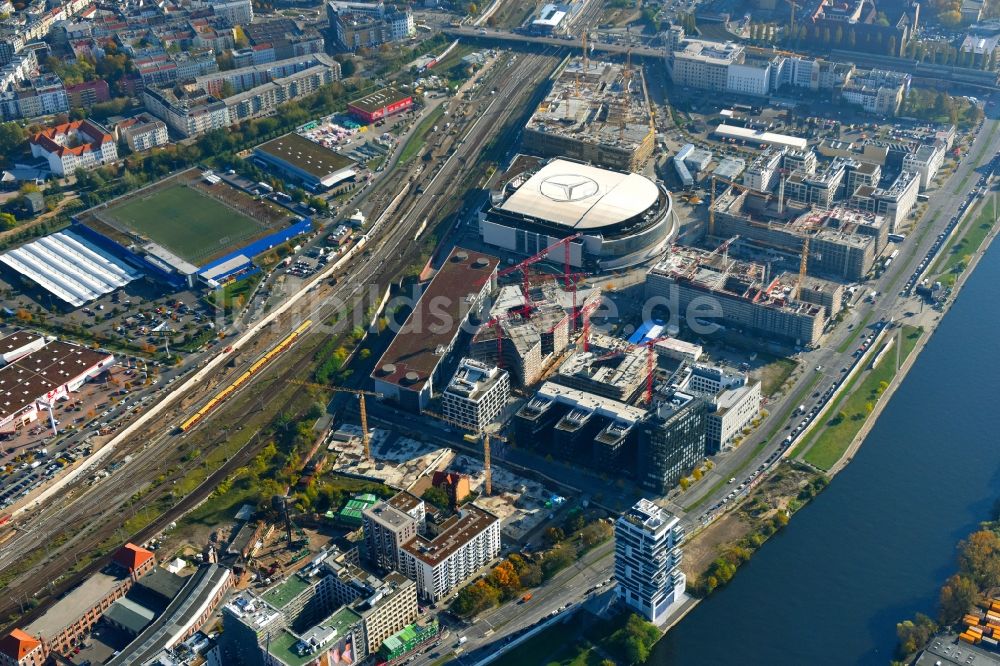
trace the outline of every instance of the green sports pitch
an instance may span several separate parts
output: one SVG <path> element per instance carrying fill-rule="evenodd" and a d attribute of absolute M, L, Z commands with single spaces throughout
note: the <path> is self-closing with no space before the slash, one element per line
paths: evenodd
<path fill-rule="evenodd" d="M 103 212 L 103 216 L 131 229 L 192 264 L 202 265 L 212 258 L 223 254 L 243 241 L 260 235 L 268 229 L 266 225 L 185 184 L 177 183 L 125 201 Z"/>

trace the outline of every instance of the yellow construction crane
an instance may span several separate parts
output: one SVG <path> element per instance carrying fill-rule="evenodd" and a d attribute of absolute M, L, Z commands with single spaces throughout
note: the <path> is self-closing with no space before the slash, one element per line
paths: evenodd
<path fill-rule="evenodd" d="M 332 392 L 349 393 L 354 394 L 359 400 L 359 407 L 362 432 L 362 437 L 365 459 L 369 461 L 373 459 L 371 454 L 369 430 L 367 420 L 365 396 L 372 396 L 377 398 L 381 398 L 383 394 L 344 387 L 338 387 L 308 382 L 301 380 L 290 380 L 290 383 Z"/>
<path fill-rule="evenodd" d="M 803 239 L 799 273 L 794 291 L 793 298 L 797 301 L 800 297 L 800 293 L 806 277 L 808 263 L 809 245 L 809 237 L 804 235 Z"/>
<path fill-rule="evenodd" d="M 484 455 L 484 494 L 488 496 L 492 495 L 491 455 L 490 450 L 490 443 L 491 437 L 500 441 L 506 441 L 503 437 L 490 433 L 484 429 L 475 428 L 463 422 L 458 421 L 434 412 L 425 410 L 421 413 L 462 429 L 477 434 L 482 438 Z"/>

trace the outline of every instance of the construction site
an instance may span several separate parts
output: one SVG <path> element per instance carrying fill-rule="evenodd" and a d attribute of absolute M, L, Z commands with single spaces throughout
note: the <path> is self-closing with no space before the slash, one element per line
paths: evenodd
<path fill-rule="evenodd" d="M 624 171 L 640 171 L 651 155 L 655 144 L 655 134 L 641 68 L 631 68 L 630 58 L 624 65 L 591 60 L 585 55 L 570 60 L 554 82 L 550 91 L 526 124 L 522 144 L 526 152 L 545 157 L 565 157 Z"/>
<path fill-rule="evenodd" d="M 782 187 L 776 197 L 730 183 L 730 187 L 710 201 L 708 236 L 716 238 L 727 238 L 738 235 L 741 239 L 741 248 L 751 252 L 756 251 L 777 262 L 786 261 L 793 265 L 802 254 L 808 253 L 807 270 L 810 275 L 848 281 L 861 281 L 867 276 L 879 254 L 886 247 L 889 228 L 885 218 L 874 213 L 839 206 L 824 210 L 814 209 L 808 205 L 785 201 Z"/>
<path fill-rule="evenodd" d="M 659 298 L 678 310 L 670 315 L 689 327 L 695 325 L 731 328 L 740 333 L 751 333 L 799 346 L 817 346 L 831 312 L 839 308 L 843 287 L 820 279 L 806 280 L 808 243 L 803 253 L 799 272 L 771 275 L 770 264 L 741 261 L 730 257 L 730 247 L 741 237 L 735 236 L 711 252 L 694 248 L 676 246 L 646 274 L 646 298 Z M 703 315 L 706 320 L 686 321 L 692 303 L 699 309 L 705 303 L 713 304 L 712 313 Z"/>

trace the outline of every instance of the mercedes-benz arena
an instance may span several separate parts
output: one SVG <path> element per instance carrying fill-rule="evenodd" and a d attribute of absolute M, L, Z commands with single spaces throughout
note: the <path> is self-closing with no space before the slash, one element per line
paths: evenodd
<path fill-rule="evenodd" d="M 554 159 L 532 172 L 523 172 L 508 180 L 500 192 L 496 192 L 480 214 L 479 224 L 482 240 L 490 245 L 525 256 L 533 255 L 561 239 L 580 233 L 582 237 L 570 243 L 570 265 L 590 271 L 613 270 L 644 263 L 659 256 L 676 233 L 672 212 L 671 196 L 662 185 L 638 174 L 612 171 L 564 159 Z M 564 262 L 564 250 L 559 250 L 550 257 L 553 262 Z"/>

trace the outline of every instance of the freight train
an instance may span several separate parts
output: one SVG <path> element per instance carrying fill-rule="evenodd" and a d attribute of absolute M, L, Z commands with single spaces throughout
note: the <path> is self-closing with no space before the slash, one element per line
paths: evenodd
<path fill-rule="evenodd" d="M 299 326 L 278 344 L 251 365 L 248 370 L 214 396 L 193 415 L 186 420 L 179 426 L 179 430 L 185 433 L 189 431 L 211 412 L 246 383 L 272 360 L 291 346 L 305 331 L 312 324 L 312 320 L 307 320 Z"/>

